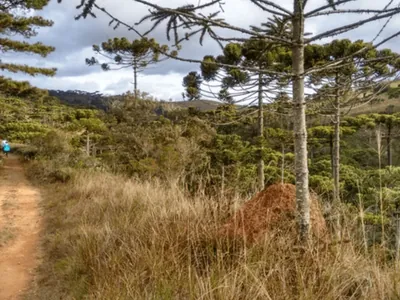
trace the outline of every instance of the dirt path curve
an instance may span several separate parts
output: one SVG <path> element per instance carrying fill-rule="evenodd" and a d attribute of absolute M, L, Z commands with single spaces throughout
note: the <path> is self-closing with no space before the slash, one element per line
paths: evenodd
<path fill-rule="evenodd" d="M 39 235 L 40 218 L 38 205 L 40 197 L 39 191 L 32 186 L 25 177 L 23 168 L 17 157 L 12 155 L 5 159 L 5 163 L 4 170 L 0 170 L 0 300 L 20 299 L 22 293 L 29 285 L 33 277 L 33 269 L 37 263 Z"/>

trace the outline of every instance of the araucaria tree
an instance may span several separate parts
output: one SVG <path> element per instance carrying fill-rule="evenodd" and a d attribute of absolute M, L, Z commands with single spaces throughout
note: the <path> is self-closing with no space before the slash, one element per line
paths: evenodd
<path fill-rule="evenodd" d="M 142 38 L 131 41 L 125 38 L 118 38 L 110 39 L 100 45 L 93 45 L 93 51 L 107 59 L 107 62 L 100 62 L 94 57 L 86 59 L 86 63 L 91 66 L 100 64 L 103 70 L 107 71 L 113 69 L 117 69 L 132 68 L 134 77 L 134 89 L 135 97 L 138 98 L 138 90 L 137 75 L 151 65 L 168 59 L 168 56 L 162 54 L 169 51 L 168 46 L 159 44 L 153 39 L 144 37 Z M 167 55 L 174 57 L 177 53 L 175 50 Z"/>
<path fill-rule="evenodd" d="M 332 157 L 333 199 L 336 203 L 340 203 L 340 137 L 341 115 L 350 111 L 354 107 L 373 100 L 377 97 L 379 93 L 385 86 L 381 83 L 388 82 L 397 76 L 399 69 L 399 55 L 390 51 L 389 49 L 377 50 L 370 43 L 366 43 L 361 40 L 353 42 L 348 39 L 334 40 L 328 44 L 315 46 L 318 52 L 320 61 L 325 63 L 338 61 L 341 59 L 336 68 L 331 68 L 314 73 L 309 78 L 309 82 L 308 86 L 313 88 L 317 91 L 313 96 L 313 104 L 319 106 L 321 110 L 331 115 L 334 128 L 332 139 Z M 368 49 L 368 51 L 360 51 L 364 49 Z"/>
<path fill-rule="evenodd" d="M 243 43 L 230 43 L 225 46 L 223 50 L 223 54 L 215 57 L 208 55 L 204 57 L 201 66 L 202 74 L 205 81 L 213 83 L 213 88 L 218 81 L 220 90 L 217 97 L 224 102 L 233 103 L 241 103 L 246 102 L 250 105 L 257 102 L 258 110 L 257 126 L 258 132 L 257 140 L 258 151 L 257 158 L 258 190 L 264 189 L 265 180 L 264 167 L 263 150 L 265 141 L 264 136 L 264 104 L 279 94 L 284 84 L 278 79 L 283 79 L 273 74 L 265 74 L 261 71 L 267 67 L 277 71 L 288 66 L 280 60 L 284 60 L 289 53 L 288 49 L 267 41 L 256 39 L 251 39 Z M 257 70 L 255 71 L 240 70 L 238 67 L 246 67 L 251 66 Z M 231 67 L 220 67 L 213 62 L 217 62 L 229 65 Z M 204 93 L 213 95 L 213 93 L 203 90 Z M 235 69 L 232 65 L 238 66 Z"/>
<path fill-rule="evenodd" d="M 201 95 L 200 91 L 200 87 L 203 79 L 201 77 L 196 71 L 191 71 L 183 78 L 183 82 L 182 84 L 184 88 L 185 86 L 185 91 L 184 96 L 190 101 L 195 100 L 199 100 Z"/>
<path fill-rule="evenodd" d="M 99 7 L 96 0 L 81 0 L 81 4 L 78 8 L 83 10 L 78 18 L 93 15 L 96 10 L 107 14 L 113 22 L 127 27 L 142 36 L 149 34 L 156 28 L 166 22 L 168 38 L 173 37 L 174 45 L 179 45 L 198 34 L 201 44 L 206 34 L 221 45 L 228 41 L 238 41 L 245 42 L 251 39 L 267 40 L 274 44 L 283 46 L 291 49 L 291 69 L 278 72 L 269 66 L 263 66 L 261 69 L 253 65 L 245 66 L 232 66 L 242 70 L 253 71 L 285 78 L 289 76 L 292 93 L 292 111 L 294 130 L 296 189 L 297 208 L 300 238 L 304 242 L 308 240 L 310 231 L 309 173 L 308 169 L 307 152 L 306 106 L 305 89 L 305 78 L 318 71 L 336 68 L 343 58 L 338 59 L 316 66 L 309 64 L 305 65 L 305 47 L 326 38 L 335 37 L 369 23 L 380 20 L 392 21 L 395 15 L 400 14 L 400 8 L 397 2 L 390 0 L 381 9 L 369 8 L 363 0 L 327 0 L 319 6 L 308 9 L 311 3 L 315 5 L 315 1 L 301 0 L 292 0 L 290 7 L 282 6 L 275 1 L 263 0 L 247 0 L 249 6 L 257 7 L 265 13 L 265 20 L 272 15 L 281 18 L 283 22 L 289 22 L 291 30 L 289 36 L 272 34 L 257 30 L 257 24 L 248 28 L 229 23 L 220 16 L 223 12 L 223 6 L 236 5 L 228 1 L 218 0 L 209 0 L 205 2 L 191 1 L 195 4 L 190 4 L 176 8 L 168 8 L 147 0 L 133 0 L 134 3 L 142 4 L 151 9 L 150 13 L 133 26 L 113 15 L 104 7 Z M 332 24 L 333 27 L 323 32 L 314 32 L 311 36 L 306 36 L 304 31 L 306 22 L 311 19 L 324 18 L 325 24 Z M 371 37 L 371 41 L 375 42 L 374 47 L 378 47 L 389 40 L 400 35 L 400 31 L 385 37 L 385 22 L 383 28 L 377 31 L 376 35 Z M 358 15 L 356 19 L 349 17 L 346 24 L 335 25 L 334 21 L 328 22 L 326 18 L 334 18 L 338 15 Z M 148 21 L 153 24 L 148 32 L 139 32 L 136 26 Z M 202 59 L 178 57 L 175 59 L 195 63 L 201 63 Z M 206 15 L 203 10 L 209 10 L 215 6 L 215 12 Z M 228 64 L 216 61 L 215 64 L 226 67 Z M 358 8 L 354 8 L 355 1 L 359 4 Z M 351 8 L 345 5 L 352 2 Z M 366 48 L 357 53 L 369 50 Z"/>
<path fill-rule="evenodd" d="M 287 58 L 290 57 L 290 49 L 275 43 L 267 39 L 261 39 L 256 37 L 253 39 L 248 39 L 242 43 L 234 42 L 228 43 L 223 49 L 223 54 L 216 57 L 209 55 L 205 56 L 201 65 L 202 74 L 206 82 L 220 82 L 220 91 L 218 95 L 219 100 L 231 103 L 248 102 L 250 105 L 257 101 L 258 110 L 257 127 L 258 131 L 257 172 L 259 190 L 264 189 L 265 183 L 264 165 L 263 152 L 265 140 L 264 135 L 264 104 L 279 95 L 285 85 L 286 79 L 273 73 L 262 73 L 266 68 L 277 72 L 281 72 L 289 67 Z M 272 35 L 286 36 L 290 35 L 290 27 L 287 21 L 283 21 L 282 18 L 275 17 L 259 27 L 253 27 L 257 32 Z M 219 62 L 225 65 L 225 67 L 220 67 L 214 63 Z M 251 67 L 255 70 L 246 70 L 246 67 Z M 242 67 L 242 70 L 237 67 Z"/>
<path fill-rule="evenodd" d="M 0 48 L 3 53 L 10 52 L 20 52 L 37 54 L 43 57 L 45 57 L 56 49 L 38 42 L 31 44 L 25 41 L 17 40 L 9 38 L 19 35 L 25 39 L 28 39 L 37 35 L 36 29 L 40 27 L 50 27 L 54 23 L 39 16 L 26 16 L 26 12 L 33 10 L 40 10 L 48 4 L 49 0 L 33 0 L 27 1 L 5 0 L 0 0 Z M 0 83 L 1 93 L 6 94 L 24 96 L 30 96 L 40 94 L 40 90 L 34 88 L 27 82 L 17 82 L 0 75 Z M 12 73 L 22 72 L 32 76 L 39 75 L 51 76 L 55 75 L 56 68 L 41 68 L 10 62 L 0 61 L 0 69 L 4 71 L 14 72 Z"/>

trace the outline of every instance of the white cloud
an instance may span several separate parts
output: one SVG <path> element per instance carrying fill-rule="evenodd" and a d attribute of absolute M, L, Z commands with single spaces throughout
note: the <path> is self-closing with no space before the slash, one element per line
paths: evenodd
<path fill-rule="evenodd" d="M 82 0 L 64 0 L 60 5 L 54 0 L 39 14 L 54 21 L 55 25 L 51 28 L 40 29 L 38 37 L 34 39 L 55 46 L 58 50 L 44 59 L 31 55 L 11 54 L 3 55 L 4 61 L 8 61 L 31 64 L 42 67 L 56 67 L 60 70 L 55 78 L 38 77 L 32 78 L 21 75 L 13 76 L 17 79 L 29 80 L 38 87 L 53 89 L 76 89 L 114 94 L 134 89 L 131 83 L 133 77 L 130 70 L 104 72 L 99 67 L 89 67 L 85 65 L 84 58 L 93 56 L 91 46 L 114 36 L 126 36 L 132 39 L 138 38 L 133 32 L 129 32 L 122 27 L 114 31 L 108 24 L 108 18 L 98 11 L 96 20 L 89 17 L 85 20 L 75 21 L 73 17 L 79 13 L 75 8 Z M 193 70 L 197 70 L 199 66 L 171 60 L 157 65 L 139 77 L 139 89 L 150 93 L 158 98 L 180 100 L 183 89 L 181 80 L 186 73 Z M 258 25 L 262 22 L 266 22 L 269 16 L 259 9 L 248 0 L 228 0 L 225 6 L 225 12 L 219 15 L 233 24 L 239 26 Z M 131 25 L 148 12 L 146 7 L 131 0 L 98 0 L 99 5 L 106 7 L 109 11 Z M 306 22 L 306 31 L 316 34 L 331 28 L 345 24 L 360 18 L 360 16 L 335 16 L 314 18 Z M 203 48 L 199 45 L 198 40 L 194 40 L 185 43 L 181 52 L 183 57 L 201 59 L 206 54 L 219 54 L 219 49 L 216 43 L 206 38 Z M 379 21 L 356 30 L 343 36 L 355 39 L 372 39 L 378 32 L 384 21 Z M 382 2 L 374 0 L 361 0 L 351 2 L 343 8 L 383 8 L 387 1 Z M 198 0 L 156 0 L 152 3 L 174 7 L 191 3 L 198 3 Z M 389 24 L 381 37 L 387 36 L 399 29 L 400 23 L 400 17 L 395 16 Z M 167 43 L 165 36 L 165 27 L 162 26 L 152 34 L 160 43 Z M 308 11 L 326 2 L 326 0 L 314 0 L 309 2 Z M 292 0 L 281 0 L 279 4 L 292 11 Z M 389 44 L 395 50 L 400 51 L 396 41 Z M 150 26 L 147 22 L 142 28 Z"/>
<path fill-rule="evenodd" d="M 41 77 L 32 78 L 22 77 L 18 79 L 25 80 L 30 79 L 31 83 L 39 87 L 49 89 L 78 90 L 82 90 L 90 92 L 98 91 L 107 94 L 117 94 L 125 92 L 129 90 L 133 91 L 133 86 L 132 81 L 133 77 L 130 71 L 121 71 L 115 72 L 110 71 L 106 72 L 99 72 L 77 76 L 70 76 L 46 78 Z M 182 85 L 182 75 L 178 73 L 173 72 L 166 74 L 143 75 L 141 73 L 138 77 L 138 86 L 139 90 L 147 92 L 159 99 L 166 100 L 170 98 L 177 100 L 181 99 Z"/>

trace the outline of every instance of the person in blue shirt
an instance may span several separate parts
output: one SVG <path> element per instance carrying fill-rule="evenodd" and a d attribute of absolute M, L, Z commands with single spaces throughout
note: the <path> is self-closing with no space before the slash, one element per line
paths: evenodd
<path fill-rule="evenodd" d="M 3 145 L 3 153 L 4 153 L 6 157 L 8 157 L 8 153 L 9 153 L 11 149 L 10 150 L 10 146 L 6 140 Z"/>

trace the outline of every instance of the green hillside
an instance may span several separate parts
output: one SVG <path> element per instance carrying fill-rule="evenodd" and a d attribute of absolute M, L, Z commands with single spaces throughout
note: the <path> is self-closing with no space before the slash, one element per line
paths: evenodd
<path fill-rule="evenodd" d="M 208 111 L 215 110 L 223 103 L 219 102 L 210 100 L 193 100 L 191 101 L 179 101 L 171 102 L 175 105 L 179 107 L 186 108 L 192 107 L 201 111 Z"/>
<path fill-rule="evenodd" d="M 99 93 L 91 93 L 83 91 L 70 91 L 50 90 L 49 94 L 55 97 L 65 104 L 86 108 L 98 108 L 104 110 L 106 109 L 111 101 L 118 101 L 122 96 L 122 95 L 110 97 Z M 384 113 L 387 109 L 391 108 L 393 112 L 400 112 L 400 96 L 389 97 L 387 91 L 377 96 L 377 99 L 364 104 L 355 106 L 350 110 L 349 114 L 353 115 L 373 113 Z M 215 110 L 224 103 L 222 102 L 211 100 L 193 100 L 191 101 L 176 101 L 168 102 L 170 107 L 174 106 L 183 108 L 187 108 L 191 107 L 201 111 L 210 111 Z M 400 81 L 391 84 L 392 89 L 395 89 L 400 82 Z M 346 108 L 342 110 L 347 113 L 348 109 Z"/>

